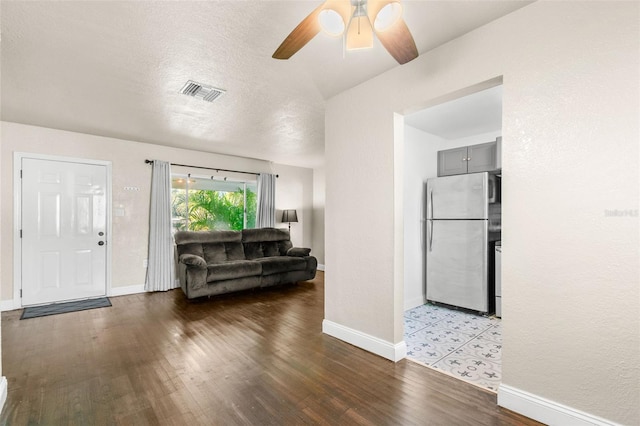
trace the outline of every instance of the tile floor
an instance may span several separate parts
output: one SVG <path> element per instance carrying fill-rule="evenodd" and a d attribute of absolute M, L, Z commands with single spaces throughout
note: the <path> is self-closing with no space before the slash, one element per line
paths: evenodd
<path fill-rule="evenodd" d="M 497 392 L 501 379 L 501 350 L 502 346 L 501 319 L 494 317 L 485 317 L 429 304 L 406 311 L 404 315 L 405 339 L 407 346 L 407 358 L 418 362 L 484 388 Z"/>

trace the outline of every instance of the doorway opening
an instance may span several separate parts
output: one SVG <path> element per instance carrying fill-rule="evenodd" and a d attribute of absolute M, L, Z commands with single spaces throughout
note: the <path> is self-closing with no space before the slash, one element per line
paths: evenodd
<path fill-rule="evenodd" d="M 404 116 L 403 210 L 404 234 L 404 339 L 407 346 L 407 358 L 495 392 L 500 382 L 501 320 L 496 314 L 495 247 L 501 239 L 500 203 L 488 204 L 486 217 L 493 208 L 493 220 L 487 218 L 483 230 L 484 239 L 467 237 L 469 227 L 457 226 L 449 237 L 444 238 L 442 232 L 434 233 L 434 227 L 443 224 L 461 224 L 460 220 L 436 222 L 428 195 L 428 180 L 449 175 L 451 180 L 463 182 L 466 176 L 485 174 L 500 184 L 502 177 L 502 82 L 499 78 L 462 91 L 458 96 L 452 95 L 447 100 Z M 466 283 L 461 282 L 473 273 L 484 277 L 485 286 L 480 293 L 486 304 L 480 309 L 455 300 L 464 300 Z M 437 242 L 458 254 L 462 251 L 477 252 L 477 257 L 456 260 L 456 255 L 433 255 L 434 234 Z M 470 164 L 475 157 L 481 157 L 470 152 L 482 153 L 482 164 Z M 477 251 L 470 245 L 479 240 Z M 443 225 L 436 231 L 444 231 L 448 228 Z M 440 297 L 443 287 L 447 297 Z M 480 223 L 475 218 L 469 224 Z"/>

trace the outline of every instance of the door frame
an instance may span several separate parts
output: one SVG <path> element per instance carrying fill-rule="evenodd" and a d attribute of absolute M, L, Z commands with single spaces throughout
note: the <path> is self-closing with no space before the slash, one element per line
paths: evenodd
<path fill-rule="evenodd" d="M 106 270 L 105 279 L 105 297 L 111 294 L 111 264 L 112 254 L 111 250 L 112 216 L 111 212 L 112 208 L 112 165 L 111 161 L 98 160 L 74 157 L 69 157 L 19 152 L 14 152 L 13 177 L 14 204 L 13 237 L 14 256 L 13 269 L 13 301 L 14 309 L 23 308 L 21 295 L 22 285 L 22 239 L 19 232 L 22 228 L 22 180 L 21 176 L 22 160 L 26 158 L 33 159 L 51 161 L 59 161 L 84 164 L 106 166 L 106 233 L 107 237 L 105 266 Z"/>

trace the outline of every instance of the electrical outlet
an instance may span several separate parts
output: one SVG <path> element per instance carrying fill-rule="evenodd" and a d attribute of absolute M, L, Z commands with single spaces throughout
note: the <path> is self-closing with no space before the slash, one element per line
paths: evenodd
<path fill-rule="evenodd" d="M 148 267 L 148 259 L 144 259 L 143 262 L 143 267 L 146 268 Z"/>

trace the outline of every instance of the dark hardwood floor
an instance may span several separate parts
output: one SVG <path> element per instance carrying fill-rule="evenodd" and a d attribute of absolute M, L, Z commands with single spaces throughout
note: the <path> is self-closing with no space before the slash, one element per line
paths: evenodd
<path fill-rule="evenodd" d="M 537 423 L 498 407 L 493 394 L 406 360 L 394 363 L 323 334 L 321 328 L 324 295 L 323 273 L 313 281 L 189 302 L 180 291 L 112 297 L 112 307 L 19 321 L 20 311 L 2 313 L 2 351 L 3 373 L 8 379 L 8 398 L 0 418 L 0 424 L 17 425 L 109 425 L 113 424 L 238 425 L 356 424 L 367 425 L 529 425 Z"/>

